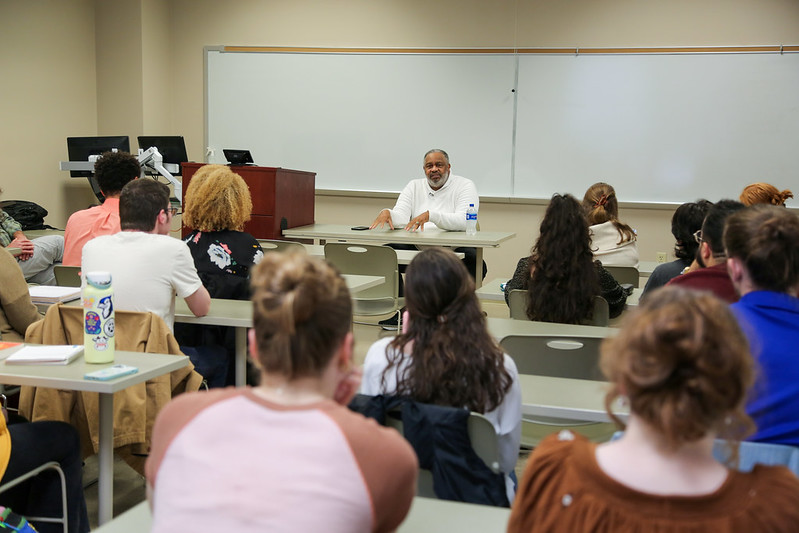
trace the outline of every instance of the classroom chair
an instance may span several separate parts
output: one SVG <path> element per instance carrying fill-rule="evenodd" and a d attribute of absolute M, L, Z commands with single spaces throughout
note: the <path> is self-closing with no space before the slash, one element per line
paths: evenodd
<path fill-rule="evenodd" d="M 401 310 L 404 299 L 398 297 L 399 271 L 396 251 L 388 246 L 345 243 L 327 243 L 324 247 L 325 259 L 343 274 L 381 276 L 385 277 L 385 283 L 352 294 L 353 304 L 353 316 L 373 316 L 391 314 L 397 314 L 399 326 L 401 328 Z M 378 325 L 368 322 L 354 322 L 359 324 Z"/>
<path fill-rule="evenodd" d="M 57 286 L 68 287 L 81 287 L 80 266 L 70 266 L 58 264 L 55 265 L 53 270 Z"/>
<path fill-rule="evenodd" d="M 527 313 L 527 290 L 515 289 L 510 291 L 508 296 L 509 314 L 510 318 L 518 320 L 529 320 Z M 590 325 L 603 327 L 607 327 L 609 323 L 609 307 L 607 301 L 601 296 L 593 296 L 593 303 L 594 305 L 591 319 L 585 322 L 585 325 Z"/>
<path fill-rule="evenodd" d="M 520 374 L 526 374 L 588 380 L 604 380 L 599 369 L 599 347 L 603 339 L 597 338 L 560 336 L 510 335 L 499 341 L 503 351 L 513 359 Z M 522 446 L 535 447 L 548 434 L 565 429 L 570 429 L 580 433 L 596 443 L 608 440 L 616 429 L 613 423 L 576 422 L 571 420 L 547 417 L 533 417 L 524 415 L 522 427 Z"/>
<path fill-rule="evenodd" d="M 27 521 L 53 523 L 61 523 L 64 533 L 68 532 L 68 515 L 65 476 L 63 471 L 57 461 L 52 461 L 43 464 L 7 482 L 0 486 L 0 494 L 11 488 L 37 476 L 41 473 L 47 470 L 54 470 L 58 475 L 60 479 L 61 491 L 61 504 L 62 512 L 60 517 L 48 517 L 26 516 Z"/>
<path fill-rule="evenodd" d="M 292 241 L 265 239 L 257 239 L 262 248 L 264 253 L 273 251 L 276 252 L 297 252 L 306 253 L 305 247 L 300 243 Z"/>
<path fill-rule="evenodd" d="M 640 282 L 640 274 L 638 268 L 626 266 L 605 266 L 604 268 L 609 272 L 618 283 L 622 285 L 629 284 L 638 289 Z"/>

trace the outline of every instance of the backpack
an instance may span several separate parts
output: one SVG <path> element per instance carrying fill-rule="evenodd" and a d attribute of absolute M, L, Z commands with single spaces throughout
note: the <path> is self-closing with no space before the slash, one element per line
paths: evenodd
<path fill-rule="evenodd" d="M 27 230 L 46 229 L 56 229 L 44 224 L 44 218 L 48 215 L 48 211 L 34 202 L 19 200 L 7 200 L 0 202 L 0 208 L 21 225 L 23 231 Z"/>

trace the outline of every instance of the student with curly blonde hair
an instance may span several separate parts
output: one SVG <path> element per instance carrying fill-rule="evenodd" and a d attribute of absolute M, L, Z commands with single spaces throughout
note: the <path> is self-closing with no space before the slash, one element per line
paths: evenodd
<path fill-rule="evenodd" d="M 261 246 L 253 236 L 243 231 L 244 225 L 250 218 L 252 209 L 250 192 L 242 177 L 222 165 L 204 165 L 194 174 L 187 188 L 184 203 L 183 223 L 194 230 L 184 239 L 189 248 L 199 276 L 213 299 L 249 299 L 249 278 L 251 270 L 263 257 Z M 214 387 L 232 384 L 235 354 L 235 340 L 231 329 L 219 326 L 205 326 L 178 324 L 175 329 L 175 334 L 182 347 L 193 347 L 190 355 L 198 370 L 208 381 L 209 386 Z"/>
<path fill-rule="evenodd" d="M 595 258 L 601 261 L 604 266 L 629 266 L 638 267 L 639 257 L 636 232 L 630 226 L 620 221 L 618 217 L 618 202 L 615 190 L 610 184 L 599 182 L 588 188 L 584 196 L 582 204 L 590 229 L 592 241 L 592 248 Z"/>
<path fill-rule="evenodd" d="M 799 531 L 799 480 L 784 466 L 756 465 L 750 473 L 733 470 L 713 458 L 714 438 L 741 439 L 751 430 L 752 422 L 743 410 L 746 393 L 753 380 L 753 363 L 745 338 L 726 304 L 710 294 L 666 287 L 652 293 L 623 326 L 618 336 L 606 339 L 601 347 L 601 368 L 612 385 L 605 401 L 610 414 L 610 405 L 618 396 L 625 396 L 631 411 L 624 435 L 618 440 L 598 445 L 566 430 L 545 440 L 529 459 L 509 521 L 508 532 L 643 531 L 708 533 L 750 531 L 790 532 Z"/>
<path fill-rule="evenodd" d="M 785 207 L 786 200 L 793 197 L 792 191 L 788 190 L 779 191 L 776 187 L 770 184 L 761 182 L 751 184 L 744 188 L 740 196 L 740 200 L 745 206 L 749 206 L 759 204 L 767 204 Z"/>

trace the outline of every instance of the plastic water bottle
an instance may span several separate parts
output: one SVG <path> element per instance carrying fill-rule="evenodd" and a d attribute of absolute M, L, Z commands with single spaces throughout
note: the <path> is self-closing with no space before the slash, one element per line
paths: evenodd
<path fill-rule="evenodd" d="M 111 285 L 111 274 L 107 272 L 91 272 L 86 274 L 86 283 L 82 292 L 82 301 L 84 312 L 84 358 L 87 363 L 109 363 L 114 361 L 114 355 L 115 343 L 114 339 L 115 327 L 113 296 L 113 291 Z"/>
<path fill-rule="evenodd" d="M 476 235 L 477 231 L 477 210 L 472 202 L 466 212 L 466 234 L 471 236 Z"/>

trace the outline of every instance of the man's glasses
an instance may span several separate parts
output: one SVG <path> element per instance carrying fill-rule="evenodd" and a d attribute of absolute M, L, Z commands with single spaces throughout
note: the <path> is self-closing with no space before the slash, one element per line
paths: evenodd
<path fill-rule="evenodd" d="M 179 214 L 179 209 L 180 208 L 171 206 L 162 210 L 166 213 L 168 213 L 173 217 Z"/>

